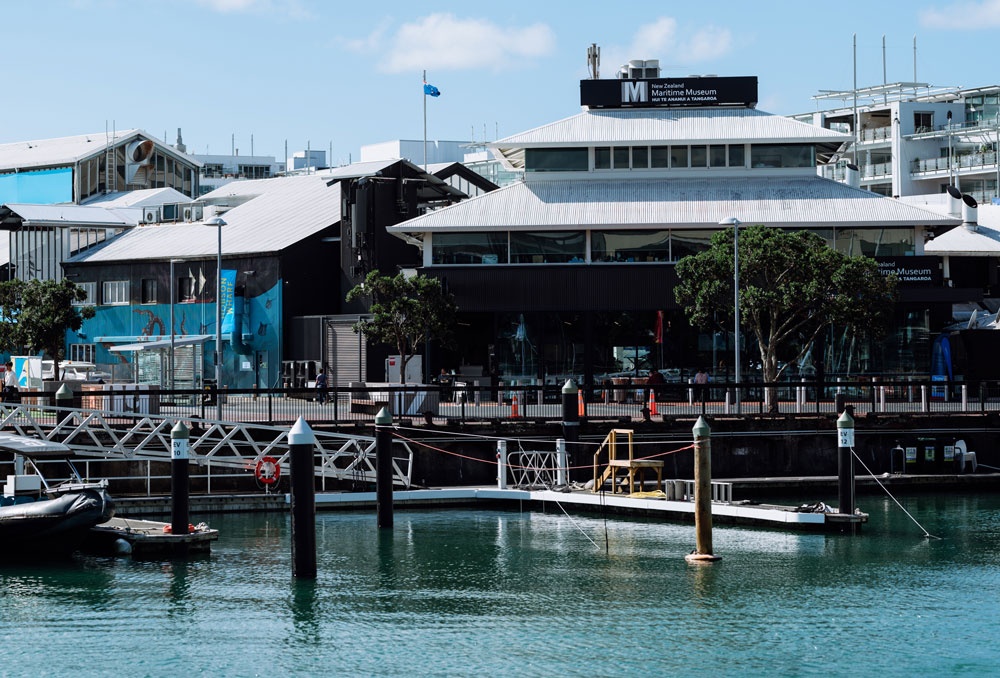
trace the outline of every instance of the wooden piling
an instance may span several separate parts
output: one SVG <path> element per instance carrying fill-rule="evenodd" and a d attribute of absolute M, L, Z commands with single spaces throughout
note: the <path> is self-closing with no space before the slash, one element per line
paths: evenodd
<path fill-rule="evenodd" d="M 695 511 L 696 549 L 685 557 L 689 563 L 710 563 L 722 559 L 713 553 L 712 534 L 711 479 L 711 430 L 704 418 L 700 416 L 692 430 L 694 439 L 695 501 Z"/>

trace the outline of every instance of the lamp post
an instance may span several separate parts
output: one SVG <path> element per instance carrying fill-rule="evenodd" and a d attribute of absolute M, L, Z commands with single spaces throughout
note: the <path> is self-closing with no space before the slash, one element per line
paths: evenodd
<path fill-rule="evenodd" d="M 169 280 L 170 290 L 170 389 L 175 390 L 175 339 L 174 316 L 176 285 L 175 268 L 175 263 L 180 263 L 184 260 L 178 259 L 170 259 L 170 266 Z"/>
<path fill-rule="evenodd" d="M 216 307 L 215 367 L 216 401 L 216 419 L 222 421 L 221 382 L 221 357 L 222 353 L 221 338 L 222 304 L 222 282 L 221 278 L 222 250 L 222 227 L 228 224 L 216 214 L 203 222 L 207 226 L 216 227 L 218 235 L 217 266 Z"/>
<path fill-rule="evenodd" d="M 741 413 L 740 396 L 740 323 L 739 300 L 739 227 L 741 222 L 733 216 L 720 221 L 718 225 L 731 226 L 734 231 L 734 341 L 734 367 L 735 401 L 737 415 Z"/>

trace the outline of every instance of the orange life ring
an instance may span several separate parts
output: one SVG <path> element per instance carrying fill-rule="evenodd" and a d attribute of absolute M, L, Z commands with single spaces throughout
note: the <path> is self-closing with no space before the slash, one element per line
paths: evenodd
<path fill-rule="evenodd" d="M 263 456 L 257 463 L 255 469 L 255 475 L 258 481 L 266 485 L 272 485 L 277 483 L 280 477 L 280 466 L 276 458 L 269 456 Z"/>

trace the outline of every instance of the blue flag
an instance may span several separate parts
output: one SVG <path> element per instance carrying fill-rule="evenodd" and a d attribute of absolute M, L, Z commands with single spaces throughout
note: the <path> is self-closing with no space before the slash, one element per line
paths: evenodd
<path fill-rule="evenodd" d="M 440 92 L 438 88 L 430 84 L 424 83 L 423 88 L 424 94 L 429 96 L 436 97 L 440 96 Z"/>

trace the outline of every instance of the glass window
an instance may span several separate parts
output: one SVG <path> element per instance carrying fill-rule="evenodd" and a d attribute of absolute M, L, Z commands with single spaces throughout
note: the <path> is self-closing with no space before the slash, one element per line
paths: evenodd
<path fill-rule="evenodd" d="M 102 296 L 103 304 L 108 305 L 123 305 L 129 303 L 128 286 L 128 281 L 108 281 L 103 283 Z"/>
<path fill-rule="evenodd" d="M 728 167 L 745 167 L 745 146 L 741 144 L 739 145 L 731 145 L 728 147 L 729 151 Z"/>
<path fill-rule="evenodd" d="M 675 262 L 686 256 L 699 253 L 710 248 L 711 238 L 715 231 L 711 230 L 678 230 L 676 229 L 671 231 L 671 257 Z"/>
<path fill-rule="evenodd" d="M 595 161 L 594 164 L 595 170 L 607 169 L 611 169 L 611 154 L 610 147 L 596 147 L 594 151 L 594 157 Z"/>
<path fill-rule="evenodd" d="M 691 147 L 691 167 L 702 168 L 708 166 L 707 159 L 707 146 L 703 145 L 695 145 Z"/>
<path fill-rule="evenodd" d="M 190 303 L 196 301 L 195 283 L 195 279 L 191 277 L 182 277 L 177 279 L 177 287 L 178 293 L 177 297 L 181 303 Z"/>
<path fill-rule="evenodd" d="M 650 231 L 644 230 L 624 231 L 593 231 L 591 237 L 591 257 L 593 262 L 650 262 L 670 260 L 669 231 Z"/>
<path fill-rule="evenodd" d="M 613 152 L 613 161 L 615 169 L 629 169 L 629 159 L 630 151 L 629 147 L 614 147 Z"/>
<path fill-rule="evenodd" d="M 155 279 L 141 279 L 141 304 L 152 304 L 157 302 L 156 295 L 157 288 Z"/>
<path fill-rule="evenodd" d="M 530 148 L 525 150 L 525 171 L 588 171 L 589 148 L 544 148 L 534 149 Z"/>
<path fill-rule="evenodd" d="M 655 146 L 651 148 L 650 166 L 654 168 L 667 168 L 670 155 L 668 146 Z"/>
<path fill-rule="evenodd" d="M 75 284 L 87 293 L 87 295 L 85 299 L 81 301 L 77 301 L 73 302 L 73 305 L 80 306 L 94 305 L 97 303 L 96 296 L 96 282 L 80 282 Z"/>
<path fill-rule="evenodd" d="M 69 349 L 69 357 L 70 361 L 95 362 L 95 344 L 70 344 Z"/>
<path fill-rule="evenodd" d="M 510 232 L 510 241 L 511 263 L 564 263 L 583 262 L 585 258 L 585 235 L 583 231 L 563 232 L 556 231 L 552 232 Z"/>
<path fill-rule="evenodd" d="M 432 263 L 436 265 L 447 264 L 488 264 L 507 263 L 508 259 L 507 232 L 484 232 L 482 233 L 435 233 L 432 237 Z"/>
<path fill-rule="evenodd" d="M 726 167 L 726 145 L 713 145 L 709 147 L 709 159 L 711 167 Z"/>
<path fill-rule="evenodd" d="M 815 167 L 815 150 L 813 144 L 790 144 L 786 145 L 774 144 L 751 145 L 751 167 L 760 168 Z"/>
<path fill-rule="evenodd" d="M 632 168 L 637 169 L 644 169 L 649 167 L 649 147 L 632 147 Z"/>
<path fill-rule="evenodd" d="M 689 148 L 686 146 L 670 146 L 670 166 L 673 168 L 687 168 L 689 165 Z"/>
<path fill-rule="evenodd" d="M 836 234 L 836 249 L 841 252 L 850 256 L 903 256 L 915 254 L 914 245 L 914 230 L 910 228 L 895 229 L 881 228 L 837 229 Z"/>

